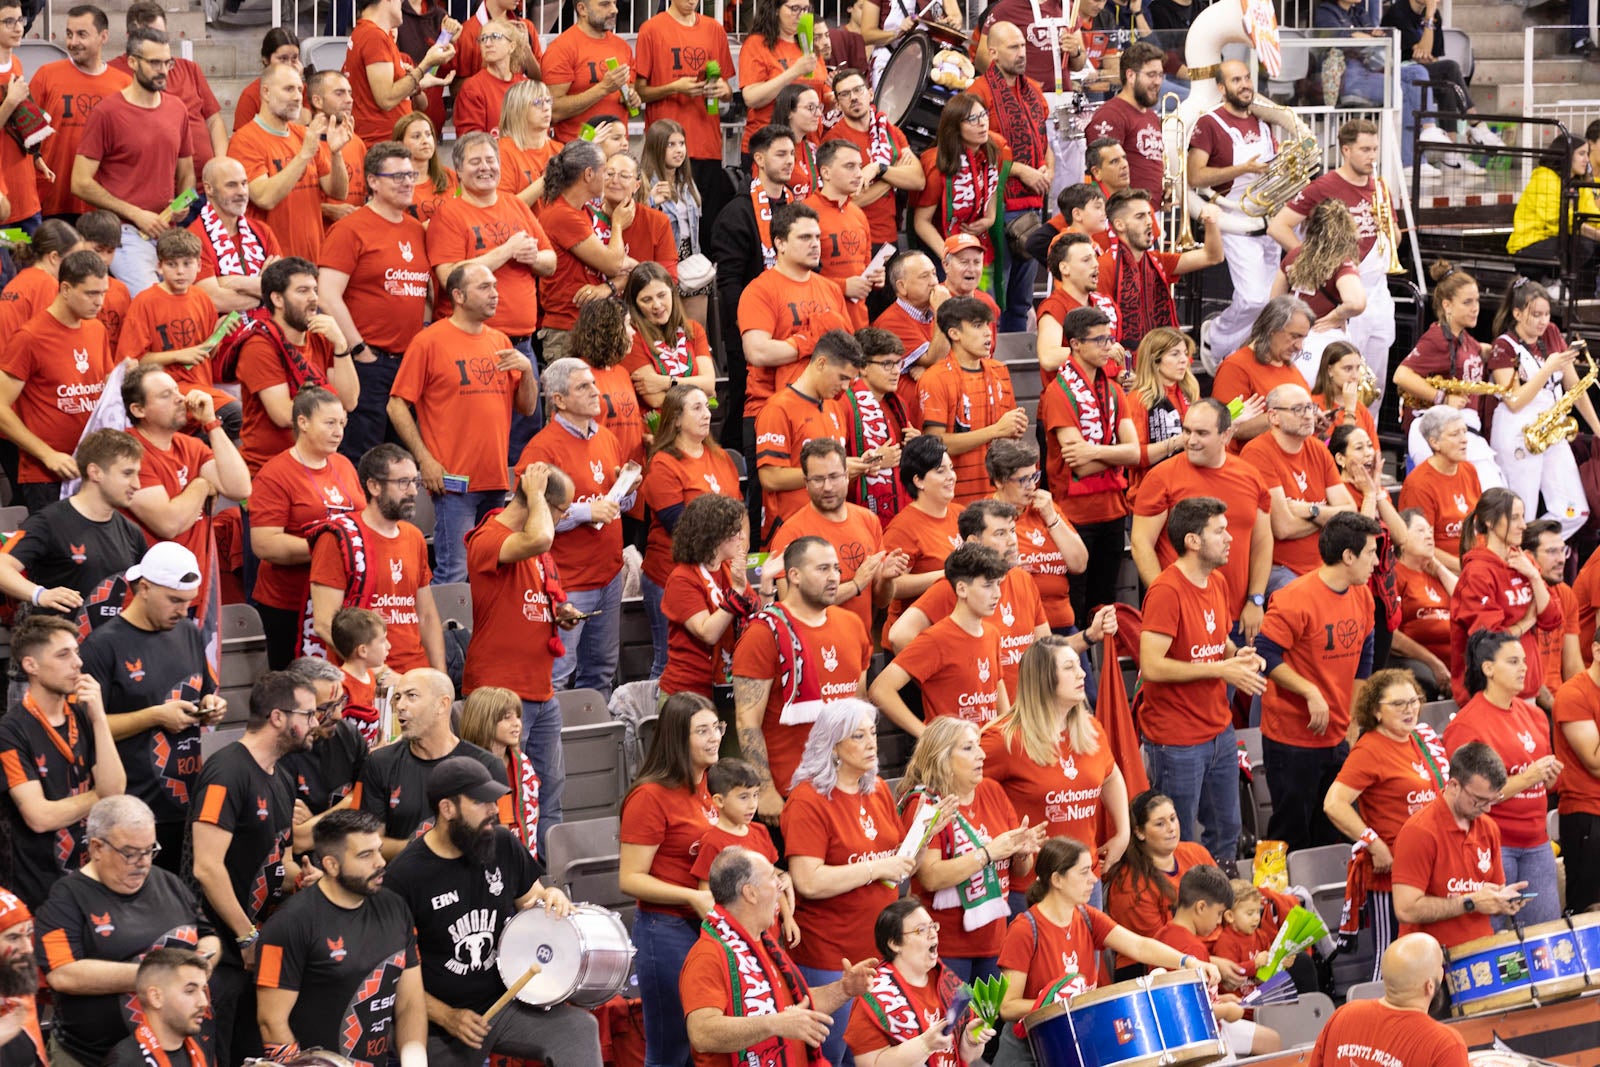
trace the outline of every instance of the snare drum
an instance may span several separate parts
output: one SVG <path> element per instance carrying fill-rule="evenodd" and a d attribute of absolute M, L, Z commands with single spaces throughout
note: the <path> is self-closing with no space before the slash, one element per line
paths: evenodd
<path fill-rule="evenodd" d="M 1600 985 L 1600 913 L 1587 912 L 1571 916 L 1569 921 L 1590 982 L 1595 985 Z"/>
<path fill-rule="evenodd" d="M 1580 994 L 1588 986 L 1587 967 L 1579 948 L 1576 934 L 1565 919 L 1530 926 L 1523 932 L 1523 944 L 1532 974 L 1532 985 L 1536 999 L 1547 1002 Z"/>
<path fill-rule="evenodd" d="M 605 1003 L 626 986 L 634 949 L 621 919 L 609 910 L 588 905 L 576 905 L 571 915 L 562 919 L 539 907 L 515 915 L 503 931 L 498 949 L 497 965 L 503 982 L 509 987 L 524 975 L 529 965 L 537 962 L 542 969 L 517 994 L 518 1001 L 543 1008 L 566 1002 L 585 1009 Z"/>
<path fill-rule="evenodd" d="M 1065 1006 L 1051 1005 L 1033 1012 L 1023 1020 L 1038 1061 L 1046 1067 L 1152 1067 L 1177 1064 L 1199 1066 L 1227 1056 L 1202 976 L 1193 971 L 1187 970 L 1134 979 L 1076 996 Z M 1056 1020 L 1064 1013 L 1065 1028 Z"/>
<path fill-rule="evenodd" d="M 1453 1012 L 1458 1015 L 1473 1015 L 1498 1011 L 1531 1003 L 1533 999 L 1533 977 L 1526 953 L 1515 933 L 1507 932 L 1467 942 L 1446 951 L 1446 977 Z"/>
<path fill-rule="evenodd" d="M 876 90 L 876 108 L 903 132 L 912 151 L 919 155 L 934 144 L 942 109 L 959 91 L 934 82 L 931 77 L 933 57 L 946 46 L 925 32 L 917 31 L 909 34 L 897 45 L 887 60 Z"/>

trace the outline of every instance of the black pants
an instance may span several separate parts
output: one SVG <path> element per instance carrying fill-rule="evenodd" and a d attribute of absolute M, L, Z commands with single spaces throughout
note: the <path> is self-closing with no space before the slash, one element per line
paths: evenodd
<path fill-rule="evenodd" d="M 1390 656 L 1393 638 L 1383 600 L 1374 596 L 1375 610 L 1374 651 L 1372 665 L 1373 672 L 1387 668 Z"/>
<path fill-rule="evenodd" d="M 1572 280 L 1576 287 L 1574 295 L 1580 299 L 1594 294 L 1597 269 L 1600 264 L 1600 242 L 1572 233 L 1568 238 L 1566 255 L 1563 259 L 1560 237 L 1545 238 L 1523 248 L 1513 257 L 1521 271 L 1527 276 L 1543 283 Z"/>
<path fill-rule="evenodd" d="M 1323 798 L 1349 753 L 1348 743 L 1343 741 L 1329 748 L 1308 748 L 1283 744 L 1263 737 L 1264 767 L 1273 808 L 1266 835 L 1269 839 L 1286 841 L 1288 851 L 1342 842 L 1343 838 L 1323 813 Z"/>
<path fill-rule="evenodd" d="M 212 975 L 209 990 L 216 1033 L 213 1062 L 220 1064 L 237 1064 L 248 1058 L 260 1058 L 263 1050 L 259 1024 L 257 1018 L 255 974 L 241 968 L 236 950 L 225 943 L 232 937 L 229 931 L 223 929 L 219 934 L 225 942 L 223 954 Z"/>
<path fill-rule="evenodd" d="M 269 670 L 284 670 L 296 656 L 299 645 L 299 612 L 253 603 L 263 623 Z"/>
<path fill-rule="evenodd" d="M 700 194 L 702 212 L 701 221 L 700 248 L 709 248 L 712 228 L 721 211 L 734 197 L 735 191 L 720 159 L 705 159 L 691 158 L 689 162 L 695 184 Z"/>
<path fill-rule="evenodd" d="M 1076 528 L 1088 551 L 1088 566 L 1082 574 L 1069 574 L 1069 598 L 1077 626 L 1087 628 L 1094 608 L 1114 602 L 1117 582 L 1125 547 L 1125 520 L 1119 518 L 1108 522 L 1080 525 Z"/>
<path fill-rule="evenodd" d="M 1567 893 L 1567 906 L 1572 914 L 1580 913 L 1600 901 L 1600 816 L 1582 812 L 1563 813 L 1559 817 L 1560 840 L 1566 871 Z"/>
<path fill-rule="evenodd" d="M 1436 110 L 1465 117 L 1472 104 L 1470 93 L 1459 64 L 1451 59 L 1437 59 L 1424 64 L 1431 81 L 1445 84 L 1441 87 L 1433 87 L 1435 96 L 1434 105 Z"/>

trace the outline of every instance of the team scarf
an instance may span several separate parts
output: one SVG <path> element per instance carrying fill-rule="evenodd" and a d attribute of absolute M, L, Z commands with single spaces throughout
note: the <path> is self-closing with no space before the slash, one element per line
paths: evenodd
<path fill-rule="evenodd" d="M 701 925 L 702 937 L 708 938 L 725 955 L 730 985 L 729 1016 L 743 1018 L 778 1015 L 776 989 L 781 982 L 793 1004 L 801 1003 L 810 993 L 804 977 L 765 929 L 753 939 L 723 907 L 717 906 L 709 911 Z M 806 1065 L 791 1063 L 789 1042 L 776 1035 L 741 1050 L 734 1061 L 742 1067 L 823 1067 L 828 1063 L 819 1050 L 806 1046 Z M 765 959 L 752 947 L 753 940 L 759 940 Z"/>
<path fill-rule="evenodd" d="M 1128 263 L 1131 252 L 1120 237 L 1112 242 L 1110 252 L 1113 262 L 1113 291 L 1118 310 L 1117 339 L 1126 349 L 1133 350 L 1147 333 L 1158 327 L 1178 328 L 1178 320 L 1170 282 L 1153 250 L 1140 256 L 1137 263 Z"/>
<path fill-rule="evenodd" d="M 206 240 L 210 243 L 217 265 L 217 276 L 256 276 L 264 269 L 267 253 L 247 218 L 242 216 L 237 219 L 237 238 L 230 236 L 213 204 L 208 202 L 202 207 L 199 217 Z"/>
<path fill-rule="evenodd" d="M 507 749 L 508 780 L 514 784 L 509 796 L 513 817 L 509 828 L 534 858 L 538 857 L 536 832 L 540 811 L 539 793 L 541 783 L 533 764 L 515 745 Z"/>
<path fill-rule="evenodd" d="M 1010 915 L 1006 892 L 1009 882 L 1009 860 L 998 860 L 984 865 L 971 877 L 959 885 L 939 890 L 934 894 L 933 907 L 939 909 L 961 908 L 963 929 L 971 932 Z M 948 827 L 940 833 L 940 850 L 945 859 L 977 852 L 987 844 L 961 810 L 957 809 Z M 917 787 L 907 798 L 917 797 L 922 803 L 934 804 L 938 801 L 923 787 Z"/>
<path fill-rule="evenodd" d="M 1012 148 L 1015 162 L 1042 169 L 1048 150 L 1044 130 L 1049 111 L 1041 93 L 1025 74 L 1018 77 L 1015 88 L 1010 86 L 996 64 L 990 63 L 983 77 L 990 89 L 992 108 L 998 131 Z M 1013 199 L 1042 199 L 1022 184 L 1020 180 L 1013 178 L 1006 185 L 1006 197 Z"/>
<path fill-rule="evenodd" d="M 1369 844 L 1376 835 L 1369 831 L 1354 843 L 1348 864 L 1345 896 L 1339 929 L 1341 935 L 1352 937 L 1359 933 L 1361 918 L 1369 893 L 1373 892 L 1377 879 Z M 1442 740 L 1428 724 L 1419 722 L 1410 735 L 1410 742 L 1432 782 L 1436 794 L 1442 793 L 1449 776 L 1448 760 Z"/>
<path fill-rule="evenodd" d="M 799 725 L 815 723 L 822 706 L 820 673 L 813 650 L 806 647 L 783 607 L 777 603 L 754 615 L 771 631 L 778 658 L 777 682 L 784 701 L 779 723 L 785 725 Z"/>
<path fill-rule="evenodd" d="M 845 393 L 852 415 L 850 453 L 859 457 L 872 449 L 892 444 L 894 436 L 890 418 L 900 427 L 905 427 L 907 420 L 903 402 L 896 392 L 890 392 L 879 398 L 863 379 L 857 379 Z M 866 508 L 886 524 L 908 503 L 909 498 L 896 475 L 895 468 L 882 467 L 862 475 L 850 488 L 849 497 L 851 502 Z"/>
<path fill-rule="evenodd" d="M 253 337 L 264 338 L 278 356 L 286 375 L 291 398 L 308 386 L 328 387 L 327 377 L 322 370 L 310 363 L 301 347 L 289 343 L 268 309 L 256 308 L 244 314 L 242 322 L 226 335 L 213 352 L 212 360 L 220 381 L 236 383 L 238 365 L 244 343 Z"/>
<path fill-rule="evenodd" d="M 776 261 L 776 253 L 771 233 L 772 212 L 774 206 L 759 179 L 752 179 L 750 192 L 764 267 L 771 270 Z M 786 188 L 782 191 L 783 203 L 791 202 Z"/>
<path fill-rule="evenodd" d="M 1053 382 L 1075 412 L 1080 431 L 1085 441 L 1091 444 L 1109 445 L 1115 443 L 1117 430 L 1123 414 L 1117 391 L 1103 370 L 1097 371 L 1093 385 L 1085 379 L 1069 355 Z M 1088 475 L 1073 474 L 1067 489 L 1067 496 L 1081 496 L 1126 489 L 1126 476 L 1122 467 L 1110 467 L 1103 471 Z M 1099 388 L 1103 385 L 1105 390 L 1103 396 Z"/>
<path fill-rule="evenodd" d="M 800 137 L 797 141 L 797 149 L 794 166 L 788 186 L 795 200 L 801 200 L 808 196 L 816 184 L 815 154 L 813 146 L 808 138 Z"/>
<path fill-rule="evenodd" d="M 991 199 L 1009 179 L 1011 161 L 1006 161 L 998 166 L 988 161 L 986 153 L 980 150 L 963 151 L 955 174 L 944 176 L 943 232 L 947 238 L 963 231 L 965 226 L 982 218 Z M 980 284 L 1002 308 L 1006 305 L 1005 281 L 1007 270 L 1007 240 L 1005 234 L 1005 213 L 997 208 L 990 229 L 980 237 L 984 251 L 984 274 Z"/>
<path fill-rule="evenodd" d="M 900 1045 L 921 1035 L 926 1029 L 917 1006 L 905 990 L 907 983 L 892 963 L 880 963 L 872 975 L 867 993 L 859 997 L 873 1021 L 889 1038 L 891 1045 Z M 935 990 L 942 1015 L 947 1015 L 952 1002 L 961 985 L 959 977 L 940 963 L 926 978 Z M 953 1048 L 933 1055 L 926 1062 L 927 1067 L 960 1067 L 961 1059 Z"/>
<path fill-rule="evenodd" d="M 310 525 L 303 533 L 313 552 L 318 540 L 324 536 L 331 537 L 342 562 L 347 582 L 341 608 L 369 607 L 375 590 L 375 580 L 371 570 L 364 531 L 354 516 L 340 512 Z M 300 656 L 327 657 L 327 647 L 315 630 L 313 609 L 309 594 L 299 621 Z"/>
<path fill-rule="evenodd" d="M 153 1033 L 147 1023 L 140 1023 L 135 1031 L 135 1038 L 144 1064 L 148 1067 L 171 1067 L 171 1060 Z M 194 1037 L 186 1036 L 183 1041 L 183 1048 L 191 1067 L 205 1067 L 206 1060 L 198 1042 Z"/>
<path fill-rule="evenodd" d="M 688 332 L 681 325 L 677 330 L 674 343 L 670 345 L 665 341 L 646 341 L 644 346 L 653 368 L 657 373 L 670 378 L 691 375 L 693 358 L 690 348 Z"/>
<path fill-rule="evenodd" d="M 715 573 L 701 563 L 697 568 L 711 610 L 726 609 L 733 617 L 733 627 L 712 649 L 714 686 L 732 685 L 732 650 L 753 616 L 761 610 L 759 600 L 751 591 L 748 585 L 743 593 L 735 591 L 727 583 L 728 565 L 722 565 Z M 774 637 L 782 658 L 782 643 L 775 629 Z M 779 610 L 776 604 L 772 610 Z"/>
<path fill-rule="evenodd" d="M 883 169 L 894 165 L 896 152 L 888 117 L 874 107 L 869 107 L 867 131 L 869 141 L 865 162 L 877 162 Z M 845 121 L 842 112 L 834 111 L 828 117 L 827 127 L 830 131 Z"/>

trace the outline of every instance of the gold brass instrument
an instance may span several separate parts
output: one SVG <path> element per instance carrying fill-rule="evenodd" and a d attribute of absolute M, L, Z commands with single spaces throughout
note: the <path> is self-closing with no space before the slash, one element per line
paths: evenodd
<path fill-rule="evenodd" d="M 1457 396 L 1462 395 L 1503 397 L 1509 394 L 1514 386 L 1509 384 L 1502 386 L 1491 381 L 1481 382 L 1472 382 L 1450 378 L 1440 375 L 1433 375 L 1423 379 L 1424 383 L 1429 387 L 1442 392 L 1447 396 Z M 1405 393 L 1402 397 L 1402 407 L 1414 410 L 1424 410 L 1434 405 L 1430 401 L 1418 400 Z"/>
<path fill-rule="evenodd" d="M 1288 134 L 1266 172 L 1255 179 L 1239 199 L 1239 210 L 1248 217 L 1270 219 L 1286 204 L 1303 190 L 1322 169 L 1322 155 L 1320 147 L 1309 129 L 1292 110 L 1273 101 L 1257 96 L 1248 109 L 1250 114 L 1283 130 Z"/>
<path fill-rule="evenodd" d="M 1523 428 L 1527 452 L 1540 455 L 1556 444 L 1573 440 L 1579 432 L 1578 422 L 1571 414 L 1574 404 L 1600 376 L 1600 369 L 1587 351 L 1587 344 L 1580 339 L 1574 341 L 1572 347 L 1584 354 L 1589 369 L 1574 388 L 1567 390 L 1551 408 L 1539 414 Z"/>
<path fill-rule="evenodd" d="M 1370 367 L 1363 362 L 1361 369 L 1361 377 L 1358 387 L 1357 401 L 1361 406 L 1369 407 L 1378 399 L 1378 385 L 1376 376 Z"/>
<path fill-rule="evenodd" d="M 1177 94 L 1168 92 L 1159 102 L 1158 111 L 1164 144 L 1181 146 L 1178 151 L 1167 150 L 1164 154 L 1163 194 L 1161 241 L 1163 251 L 1180 254 L 1198 247 L 1192 232 L 1188 203 L 1189 184 L 1188 179 L 1187 152 L 1190 130 L 1180 111 L 1182 102 Z"/>
<path fill-rule="evenodd" d="M 1405 273 L 1398 253 L 1399 239 L 1391 197 L 1386 182 L 1375 172 L 1372 177 L 1374 182 L 1373 207 L 1376 216 L 1375 221 L 1380 232 L 1388 243 L 1390 254 L 1390 262 L 1386 272 L 1391 275 Z"/>

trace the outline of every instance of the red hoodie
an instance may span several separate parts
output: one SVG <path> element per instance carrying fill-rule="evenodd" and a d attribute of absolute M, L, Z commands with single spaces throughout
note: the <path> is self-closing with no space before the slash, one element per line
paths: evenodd
<path fill-rule="evenodd" d="M 1506 561 L 1486 548 L 1477 546 L 1463 557 L 1461 575 L 1451 600 L 1451 667 L 1453 694 L 1458 706 L 1465 706 L 1470 696 L 1465 689 L 1466 649 L 1469 636 L 1481 630 L 1505 631 L 1522 619 L 1533 600 L 1533 589 L 1528 581 L 1510 568 Z M 1542 673 L 1532 666 L 1540 662 L 1536 630 L 1531 629 L 1520 637 L 1530 668 L 1521 696 L 1528 700 L 1536 696 L 1542 683 Z M 1545 610 L 1536 617 L 1536 629 L 1558 630 L 1563 621 L 1563 612 L 1559 598 L 1552 594 Z"/>

